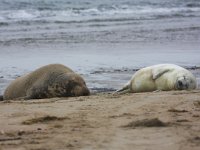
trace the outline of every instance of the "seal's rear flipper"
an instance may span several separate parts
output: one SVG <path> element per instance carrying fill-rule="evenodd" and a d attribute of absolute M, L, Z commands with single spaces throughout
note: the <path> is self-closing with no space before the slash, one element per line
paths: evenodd
<path fill-rule="evenodd" d="M 113 93 L 113 95 L 118 94 L 123 94 L 130 93 L 130 89 L 128 89 L 121 91 L 117 91 Z"/>
<path fill-rule="evenodd" d="M 123 94 L 131 92 L 130 91 L 130 82 L 128 82 L 124 87 L 120 89 L 113 93 L 114 94 Z"/>
<path fill-rule="evenodd" d="M 0 95 L 0 101 L 3 101 L 3 95 Z"/>

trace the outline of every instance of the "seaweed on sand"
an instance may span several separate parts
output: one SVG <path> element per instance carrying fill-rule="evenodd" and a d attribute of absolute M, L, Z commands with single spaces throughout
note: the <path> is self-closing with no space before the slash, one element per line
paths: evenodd
<path fill-rule="evenodd" d="M 135 121 L 133 121 L 129 123 L 126 125 L 125 125 L 121 127 L 128 128 L 143 127 L 166 127 L 168 124 L 161 121 L 157 118 L 152 118 L 154 119 L 146 119 Z"/>
<path fill-rule="evenodd" d="M 22 122 L 22 124 L 27 125 L 29 125 L 37 123 L 46 123 L 52 121 L 59 121 L 67 119 L 71 119 L 67 117 L 62 117 L 50 116 L 48 115 L 46 116 L 35 118 L 29 119 L 25 121 Z"/>

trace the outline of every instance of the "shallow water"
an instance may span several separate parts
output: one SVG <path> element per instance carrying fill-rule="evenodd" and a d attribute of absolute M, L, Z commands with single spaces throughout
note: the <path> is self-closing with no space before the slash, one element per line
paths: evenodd
<path fill-rule="evenodd" d="M 52 63 L 60 63 L 68 66 L 77 72 L 83 75 L 86 80 L 89 87 L 94 90 L 112 90 L 117 89 L 129 80 L 136 69 L 150 65 L 161 63 L 172 63 L 189 68 L 196 66 L 200 67 L 200 1 L 194 0 L 189 1 L 185 0 L 168 0 L 164 1 L 160 0 L 120 0 L 116 1 L 112 0 L 104 0 L 100 1 L 94 0 L 78 0 L 74 1 L 70 0 L 65 1 L 63 0 L 4 0 L 0 2 L 0 94 L 4 92 L 5 87 L 15 78 L 44 65 Z M 200 79 L 199 69 L 192 70 L 199 81 Z"/>
<path fill-rule="evenodd" d="M 56 51 L 50 47 L 46 49 L 41 49 L 39 48 L 35 49 L 32 47 L 29 49 L 14 50 L 9 47 L 9 49 L 5 49 L 3 55 L 1 55 L 0 63 L 1 69 L 0 73 L 1 91 L 4 89 L 9 82 L 17 77 L 27 73 L 41 66 L 52 63 L 60 63 L 68 66 L 83 76 L 86 80 L 87 84 L 91 89 L 97 90 L 112 90 L 120 88 L 124 84 L 129 80 L 134 72 L 139 68 L 160 63 L 172 63 L 180 65 L 186 67 L 192 71 L 199 80 L 200 78 L 200 69 L 191 70 L 191 68 L 197 67 L 199 63 L 199 51 L 187 50 L 187 46 L 182 47 L 181 50 L 176 47 L 176 51 L 172 46 L 167 47 L 167 46 L 160 51 L 162 45 L 157 46 L 153 45 L 149 45 L 147 49 L 146 46 L 136 45 L 132 45 L 127 44 L 123 46 L 122 44 L 107 45 L 89 44 L 77 44 L 73 46 L 67 51 L 63 48 Z M 148 51 L 150 47 L 152 50 Z M 82 49 L 86 49 L 83 51 Z"/>

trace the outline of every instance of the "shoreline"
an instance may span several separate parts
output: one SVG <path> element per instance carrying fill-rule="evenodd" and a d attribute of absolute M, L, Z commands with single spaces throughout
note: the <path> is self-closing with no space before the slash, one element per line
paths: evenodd
<path fill-rule="evenodd" d="M 80 74 L 86 81 L 86 83 L 92 93 L 112 92 L 115 91 L 120 88 L 129 81 L 134 73 L 140 69 L 138 68 L 133 69 L 122 67 L 121 69 L 115 68 L 107 68 L 99 67 L 101 68 L 96 68 L 96 70 L 92 70 L 86 74 Z M 16 78 L 20 76 L 17 72 L 15 74 L 13 71 L 13 75 L 8 75 L 13 79 L 9 79 L 4 76 L 0 76 L 0 95 L 3 94 L 4 89 L 8 86 L 8 84 Z M 186 66 L 184 67 L 193 73 L 197 80 L 197 89 L 199 89 L 200 87 L 200 66 L 194 66 Z M 15 72 L 17 69 L 18 68 L 14 68 Z"/>
<path fill-rule="evenodd" d="M 123 67 L 120 69 L 110 67 L 112 68 L 107 68 L 99 67 L 101 68 L 96 68 L 96 70 L 91 70 L 89 73 L 85 74 L 80 74 L 85 80 L 91 92 L 94 93 L 111 92 L 115 91 L 120 88 L 129 81 L 134 73 L 140 69 L 138 68 L 132 69 Z M 2 76 L 0 76 L 0 95 L 3 94 L 4 89 L 8 86 L 8 84 L 16 78 L 20 76 L 19 74 L 15 73 L 14 72 L 14 76 L 15 78 L 12 77 L 12 79 L 6 79 L 6 77 Z M 193 73 L 197 80 L 197 89 L 199 89 L 200 87 L 200 66 L 186 66 L 183 68 L 185 68 L 192 72 Z M 12 76 L 11 74 L 10 77 Z"/>

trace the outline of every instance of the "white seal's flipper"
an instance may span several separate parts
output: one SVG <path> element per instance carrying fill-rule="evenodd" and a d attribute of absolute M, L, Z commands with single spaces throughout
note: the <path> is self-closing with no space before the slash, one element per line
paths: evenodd
<path fill-rule="evenodd" d="M 163 90 L 156 90 L 154 91 L 152 92 L 154 93 L 161 92 Z"/>
<path fill-rule="evenodd" d="M 155 80 L 159 78 L 161 76 L 167 72 L 171 71 L 171 69 L 165 68 L 156 68 L 152 70 L 153 78 L 153 80 Z"/>
<path fill-rule="evenodd" d="M 114 94 L 123 94 L 131 92 L 130 91 L 130 80 L 125 86 L 113 93 Z"/>

